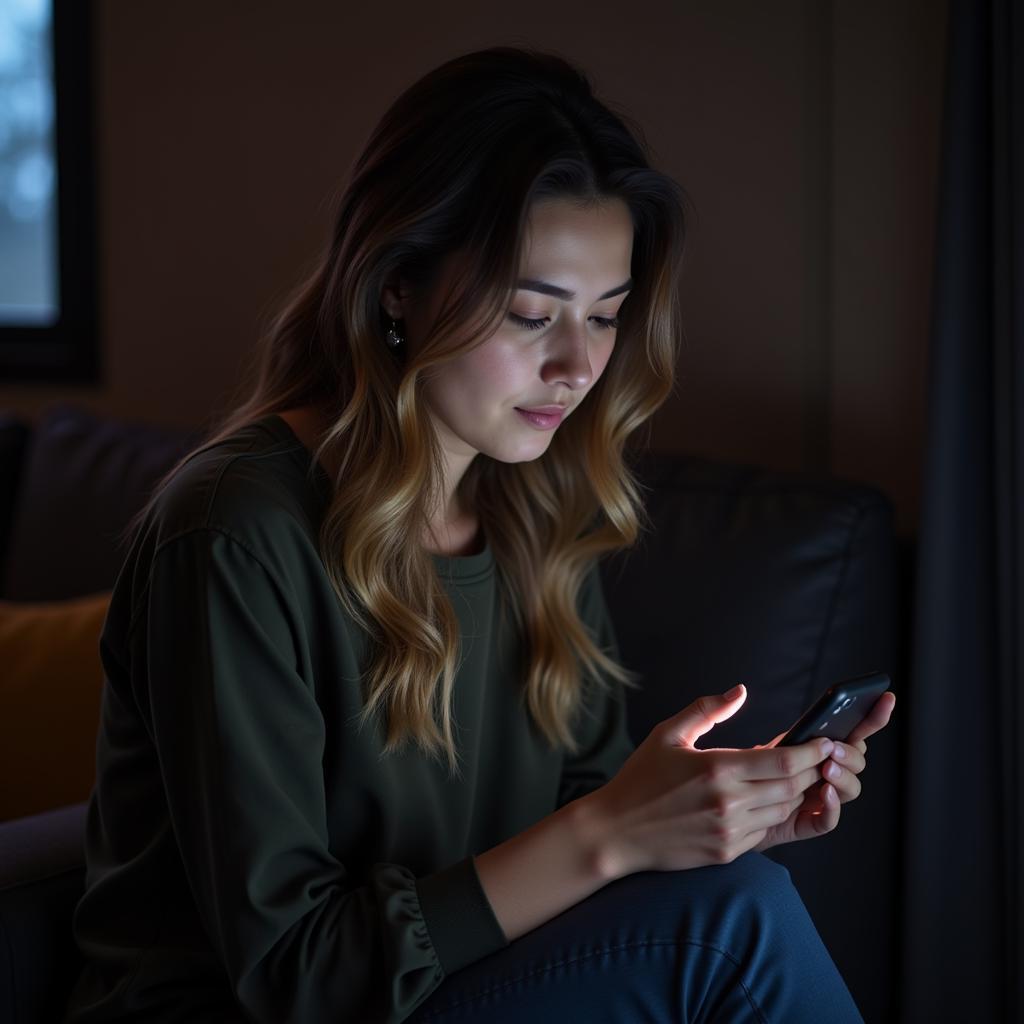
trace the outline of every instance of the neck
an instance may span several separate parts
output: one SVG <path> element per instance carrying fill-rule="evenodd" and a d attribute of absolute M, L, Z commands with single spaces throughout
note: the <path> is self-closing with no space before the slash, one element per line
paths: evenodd
<path fill-rule="evenodd" d="M 449 556 L 474 554 L 482 550 L 483 542 L 476 513 L 470 509 L 463 508 L 456 491 L 459 483 L 472 460 L 446 454 L 443 511 L 432 516 L 423 537 L 424 547 L 431 553 Z M 319 412 L 312 407 L 302 407 L 278 413 L 312 454 L 315 450 L 327 426 Z M 330 466 L 324 465 L 329 477 L 335 479 Z"/>
<path fill-rule="evenodd" d="M 474 510 L 462 507 L 456 495 L 452 495 L 448 501 L 446 513 L 432 516 L 424 533 L 423 542 L 425 548 L 432 553 L 451 556 L 475 554 L 483 549 L 483 540 L 480 530 L 479 518 Z"/>

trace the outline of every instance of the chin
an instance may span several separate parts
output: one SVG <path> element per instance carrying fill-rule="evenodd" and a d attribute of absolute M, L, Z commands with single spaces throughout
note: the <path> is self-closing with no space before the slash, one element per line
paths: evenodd
<path fill-rule="evenodd" d="M 501 462 L 510 464 L 534 461 L 543 455 L 550 445 L 550 436 L 531 443 L 521 443 L 514 446 L 510 445 L 496 446 L 490 451 L 486 452 L 491 458 Z"/>

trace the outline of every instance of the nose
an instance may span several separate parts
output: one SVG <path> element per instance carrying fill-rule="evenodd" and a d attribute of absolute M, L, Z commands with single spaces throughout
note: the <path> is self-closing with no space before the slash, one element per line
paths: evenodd
<path fill-rule="evenodd" d="M 564 328 L 549 335 L 550 345 L 546 351 L 544 363 L 541 374 L 543 380 L 550 385 L 562 385 L 574 391 L 587 388 L 593 381 L 594 376 L 589 354 L 587 334 L 585 328 L 569 323 Z"/>

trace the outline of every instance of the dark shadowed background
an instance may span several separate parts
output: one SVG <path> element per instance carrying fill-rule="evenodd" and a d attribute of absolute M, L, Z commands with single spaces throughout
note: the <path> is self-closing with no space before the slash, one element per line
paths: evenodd
<path fill-rule="evenodd" d="M 810 0 L 596 3 L 589 0 L 359 4 L 304 0 L 233 5 L 196 0 L 96 0 L 95 41 L 101 383 L 87 386 L 0 382 L 0 405 L 32 415 L 54 398 L 70 398 L 96 411 L 192 427 L 228 398 L 262 324 L 313 259 L 327 235 L 329 201 L 380 114 L 401 89 L 447 58 L 485 45 L 508 44 L 553 49 L 582 65 L 601 94 L 640 123 L 658 165 L 681 181 L 698 208 L 683 291 L 686 331 L 678 393 L 654 426 L 654 446 L 792 469 L 823 470 L 877 484 L 895 500 L 900 532 L 912 533 L 917 522 L 924 405 L 927 324 L 941 112 L 946 3 L 920 0 Z"/>
<path fill-rule="evenodd" d="M 451 56 L 497 44 L 557 51 L 587 71 L 600 97 L 640 125 L 655 164 L 681 182 L 696 207 L 681 290 L 685 329 L 677 391 L 653 424 L 653 448 L 872 483 L 893 500 L 906 578 L 902 645 L 912 656 L 902 715 L 907 840 L 902 887 L 902 1021 L 1024 1021 L 1024 756 L 1024 132 L 1024 14 L 1016 0 L 527 0 L 504 4 L 452 0 L 361 4 L 308 0 L 213 3 L 208 0 L 93 0 L 100 382 L 66 385 L 0 379 L 0 407 L 32 416 L 57 399 L 103 414 L 193 429 L 211 420 L 233 396 L 259 333 L 313 263 L 328 236 L 330 204 L 378 117 L 405 87 Z"/>

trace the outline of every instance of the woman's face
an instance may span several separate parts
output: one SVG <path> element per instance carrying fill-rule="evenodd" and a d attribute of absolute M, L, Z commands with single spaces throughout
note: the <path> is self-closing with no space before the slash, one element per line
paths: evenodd
<path fill-rule="evenodd" d="M 475 347 L 433 371 L 424 384 L 424 396 L 456 480 L 478 452 L 507 463 L 534 460 L 545 452 L 560 422 L 573 413 L 603 373 L 616 341 L 615 317 L 629 289 L 633 231 L 629 208 L 618 198 L 587 209 L 565 199 L 536 202 L 530 212 L 518 284 L 507 315 L 496 331 Z M 413 353 L 433 323 L 457 263 L 449 259 L 432 290 L 417 303 L 401 302 L 392 294 L 385 302 L 390 314 L 403 316 L 406 344 Z"/>

